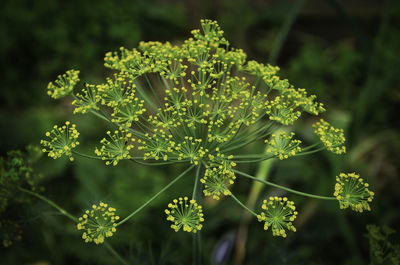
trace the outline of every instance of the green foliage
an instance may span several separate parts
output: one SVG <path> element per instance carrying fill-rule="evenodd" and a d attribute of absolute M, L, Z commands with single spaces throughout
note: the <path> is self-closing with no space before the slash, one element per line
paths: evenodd
<path fill-rule="evenodd" d="M 21 226 L 17 221 L 19 220 L 11 220 L 12 216 L 10 214 L 14 208 L 32 202 L 29 197 L 20 196 L 20 189 L 23 188 L 34 191 L 38 191 L 42 188 L 38 186 L 41 176 L 35 173 L 32 166 L 37 160 L 41 153 L 39 147 L 35 146 L 28 146 L 26 152 L 18 151 L 20 150 L 9 151 L 6 157 L 0 157 L 0 237 L 3 247 L 10 247 L 14 241 L 19 241 L 22 237 L 22 230 Z"/>
<path fill-rule="evenodd" d="M 370 265 L 378 265 L 382 264 L 389 265 L 396 265 L 400 264 L 400 244 L 396 243 L 399 241 L 392 238 L 396 235 L 396 231 L 386 225 L 382 226 L 372 225 L 367 225 L 367 229 L 368 233 L 366 236 L 369 240 L 370 252 L 371 261 Z"/>
<path fill-rule="evenodd" d="M 18 188 L 22 187 L 31 190 L 36 190 L 40 189 L 37 185 L 40 180 L 40 176 L 34 173 L 32 166 L 32 162 L 33 164 L 37 158 L 37 154 L 40 153 L 40 149 L 36 146 L 29 146 L 28 150 L 32 152 L 31 154 L 24 153 L 18 150 L 10 151 L 8 152 L 6 157 L 0 157 L 0 215 L 6 210 L 10 200 L 14 201 L 19 201 L 19 196 L 15 195 L 18 193 Z"/>

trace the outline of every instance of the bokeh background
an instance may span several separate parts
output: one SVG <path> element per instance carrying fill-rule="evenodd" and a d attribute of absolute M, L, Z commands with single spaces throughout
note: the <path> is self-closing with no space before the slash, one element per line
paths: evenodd
<path fill-rule="evenodd" d="M 74 121 L 79 127 L 87 153 L 102 138 L 107 125 L 95 118 L 72 114 L 71 98 L 52 101 L 46 94 L 47 83 L 69 69 L 81 69 L 81 80 L 96 83 L 110 75 L 103 66 L 104 53 L 123 47 L 134 48 L 140 41 L 159 40 L 179 44 L 190 35 L 190 30 L 199 27 L 201 17 L 218 20 L 232 46 L 244 49 L 249 58 L 280 66 L 282 75 L 298 87 L 306 88 L 323 102 L 328 110 L 325 118 L 346 131 L 348 153 L 343 156 L 335 156 L 326 152 L 276 163 L 242 166 L 250 174 L 268 174 L 271 180 L 304 191 L 320 194 L 332 194 L 335 175 L 342 171 L 359 172 L 377 193 L 370 212 L 361 214 L 339 210 L 336 202 L 321 202 L 290 195 L 298 207 L 297 232 L 286 239 L 275 238 L 254 219 L 248 219 L 233 200 L 204 201 L 206 221 L 201 234 L 203 264 L 384 264 L 375 259 L 367 235 L 366 224 L 387 225 L 400 232 L 400 183 L 399 174 L 400 140 L 398 115 L 400 96 L 400 1 L 340 0 L 217 0 L 181 0 L 96 1 L 2 0 L 0 7 L 0 155 L 5 156 L 9 150 L 24 150 L 29 145 L 38 145 L 45 131 L 66 120 Z M 122 217 L 143 203 L 181 171 L 180 167 L 148 167 L 124 163 L 114 167 L 107 167 L 102 162 L 80 158 L 72 163 L 62 159 L 55 161 L 44 156 L 32 165 L 42 177 L 43 194 L 78 216 L 88 206 L 101 200 L 111 203 Z M 104 247 L 84 244 L 73 223 L 42 202 L 33 199 L 28 205 L 17 201 L 0 214 L 0 219 L 10 219 L 17 223 L 23 238 L 7 248 L 0 247 L 0 264 L 118 264 Z M 185 194 L 192 182 L 188 179 L 179 183 L 119 229 L 110 242 L 130 264 L 190 264 L 192 254 L 190 234 L 172 232 L 162 210 L 173 197 Z M 252 183 L 246 180 L 238 180 L 233 189 L 242 201 L 253 201 L 257 207 L 264 197 L 280 192 L 269 188 L 261 188 L 256 198 L 251 198 Z M 306 138 L 310 131 L 306 122 L 296 127 L 296 132 Z M 399 234 L 384 240 L 399 245 Z M 250 146 L 245 152 L 261 152 L 258 146 Z"/>

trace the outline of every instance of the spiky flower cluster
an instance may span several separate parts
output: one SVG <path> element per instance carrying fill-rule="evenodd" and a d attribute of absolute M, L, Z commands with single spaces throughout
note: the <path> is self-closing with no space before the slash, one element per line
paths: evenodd
<path fill-rule="evenodd" d="M 281 160 L 289 158 L 290 156 L 294 156 L 297 153 L 301 152 L 301 146 L 300 148 L 301 141 L 296 139 L 293 139 L 294 135 L 294 133 L 293 132 L 288 135 L 286 132 L 278 132 L 280 133 L 272 134 L 270 140 L 265 140 L 265 143 L 267 143 L 267 147 L 266 152 L 268 154 L 272 154 L 276 156 Z"/>
<path fill-rule="evenodd" d="M 314 124 L 313 123 L 314 131 L 318 136 L 323 144 L 325 145 L 328 150 L 336 154 L 342 154 L 346 152 L 346 149 L 344 145 L 343 145 L 345 141 L 344 133 L 343 129 L 336 128 L 332 126 L 327 122 L 322 119 Z"/>
<path fill-rule="evenodd" d="M 94 85 L 89 84 L 85 84 L 85 88 L 83 88 L 81 93 L 77 93 L 74 100 L 72 101 L 72 105 L 75 106 L 74 113 L 74 114 L 79 113 L 85 114 L 87 111 L 94 110 L 99 110 L 99 108 L 97 104 L 100 99 L 100 98 L 97 94 L 97 90 L 96 90 Z"/>
<path fill-rule="evenodd" d="M 98 244 L 104 243 L 105 238 L 110 237 L 116 232 L 116 222 L 120 217 L 115 215 L 115 209 L 100 201 L 99 205 L 92 205 L 92 209 L 86 210 L 84 214 L 79 218 L 79 222 L 77 225 L 77 230 L 83 230 L 82 239 L 84 239 L 86 243 L 91 242 Z"/>
<path fill-rule="evenodd" d="M 79 143 L 77 140 L 79 133 L 76 128 L 76 124 L 71 124 L 68 120 L 65 125 L 59 126 L 55 125 L 51 131 L 45 133 L 46 137 L 50 140 L 41 140 L 41 144 L 43 147 L 42 151 L 47 152 L 49 157 L 56 159 L 64 155 L 68 156 L 71 161 L 75 160 L 72 155 L 72 149 L 76 147 Z"/>
<path fill-rule="evenodd" d="M 49 83 L 47 88 L 47 92 L 49 96 L 55 99 L 58 99 L 70 94 L 73 90 L 75 86 L 79 81 L 79 72 L 81 71 L 75 70 L 68 70 L 66 73 L 58 76 L 57 80 L 54 81 Z"/>
<path fill-rule="evenodd" d="M 262 210 L 261 214 L 257 216 L 259 222 L 265 222 L 264 229 L 268 230 L 270 226 L 274 237 L 277 236 L 287 237 L 286 230 L 295 232 L 296 230 L 292 223 L 296 218 L 297 212 L 293 201 L 289 201 L 286 197 L 271 197 L 267 200 L 264 200 L 262 206 Z"/>
<path fill-rule="evenodd" d="M 222 195 L 226 196 L 231 194 L 230 189 L 229 191 L 229 186 L 233 184 L 236 177 L 234 173 L 231 169 L 233 167 L 237 164 L 228 160 L 233 158 L 229 157 L 225 161 L 223 154 L 218 154 L 216 159 L 212 157 L 210 160 L 214 161 L 216 160 L 222 161 L 218 163 L 214 162 L 206 166 L 204 176 L 200 180 L 204 185 L 203 192 L 205 196 L 211 196 L 218 201 Z"/>
<path fill-rule="evenodd" d="M 204 220 L 203 215 L 202 206 L 197 204 L 196 200 L 189 200 L 187 196 L 183 198 L 182 197 L 173 200 L 173 202 L 168 204 L 168 209 L 164 210 L 167 215 L 167 220 L 172 222 L 171 228 L 178 232 L 182 227 L 183 231 L 196 233 L 198 231 L 202 229 L 202 223 Z"/>
<path fill-rule="evenodd" d="M 112 133 L 108 130 L 107 133 L 108 138 L 103 138 L 100 142 L 102 145 L 99 150 L 97 147 L 95 150 L 96 155 L 100 156 L 104 160 L 106 160 L 106 165 L 112 164 L 112 165 L 116 166 L 120 160 L 125 159 L 130 159 L 130 150 L 135 146 L 131 143 L 135 141 L 134 137 L 133 139 L 131 133 L 126 130 L 122 129 L 123 130 L 117 130 Z"/>
<path fill-rule="evenodd" d="M 363 212 L 364 210 L 371 211 L 369 203 L 371 203 L 374 196 L 374 192 L 368 190 L 369 184 L 364 182 L 363 178 L 360 178 L 358 174 L 352 173 L 344 174 L 346 173 L 340 173 L 336 178 L 336 182 L 334 194 L 338 201 L 341 209 L 345 209 L 349 207 L 353 210 L 357 212 Z"/>

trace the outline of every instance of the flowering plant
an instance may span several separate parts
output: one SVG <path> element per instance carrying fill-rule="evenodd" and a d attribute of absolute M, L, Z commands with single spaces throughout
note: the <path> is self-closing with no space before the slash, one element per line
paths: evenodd
<path fill-rule="evenodd" d="M 42 141 L 43 151 L 55 159 L 65 154 L 72 160 L 77 156 L 104 160 L 107 165 L 117 166 L 121 161 L 128 160 L 149 166 L 174 164 L 179 163 L 188 165 L 184 171 L 143 205 L 121 220 L 115 214 L 115 209 L 103 203 L 88 210 L 79 219 L 73 218 L 79 230 L 83 230 L 82 238 L 87 242 L 104 243 L 105 239 L 117 232 L 117 227 L 131 218 L 181 178 L 193 171 L 193 187 L 183 197 L 173 200 L 165 211 L 168 221 L 172 222 L 171 228 L 176 231 L 196 232 L 202 229 L 205 220 L 199 198 L 202 193 L 217 200 L 225 196 L 232 198 L 261 222 L 265 222 L 264 230 L 271 228 L 273 236 L 287 237 L 287 231 L 297 231 L 293 225 L 297 212 L 293 202 L 284 197 L 274 197 L 264 200 L 259 214 L 246 206 L 231 192 L 231 187 L 239 176 L 306 197 L 328 200 L 338 200 L 341 208 L 349 207 L 356 211 L 368 210 L 374 194 L 358 175 L 341 173 L 337 178 L 334 196 L 321 196 L 302 192 L 254 177 L 237 169 L 239 163 L 254 163 L 275 158 L 282 160 L 301 155 L 311 154 L 325 149 L 336 154 L 342 154 L 346 152 L 344 132 L 321 119 L 312 126 L 320 141 L 306 147 L 292 132 L 287 132 L 296 121 L 306 114 L 317 116 L 325 111 L 323 104 L 316 101 L 316 96 L 308 94 L 305 89 L 295 88 L 289 81 L 278 76 L 279 67 L 247 60 L 244 51 L 230 46 L 217 22 L 209 20 L 201 20 L 201 30 L 192 30 L 192 36 L 179 46 L 157 42 L 140 42 L 138 49 L 120 48 L 119 52 L 110 52 L 105 55 L 105 66 L 115 71 L 112 78 L 107 78 L 103 84 L 85 84 L 81 91 L 75 93 L 74 88 L 79 81 L 79 71 L 69 70 L 48 86 L 48 94 L 54 98 L 60 98 L 71 94 L 73 98 L 74 113 L 92 114 L 111 124 L 112 128 L 94 149 L 94 156 L 77 151 L 79 134 L 74 124 L 67 122 L 62 126 L 56 126 L 44 135 L 48 138 Z M 266 143 L 265 152 L 260 154 L 241 154 L 242 148 L 254 142 Z"/>

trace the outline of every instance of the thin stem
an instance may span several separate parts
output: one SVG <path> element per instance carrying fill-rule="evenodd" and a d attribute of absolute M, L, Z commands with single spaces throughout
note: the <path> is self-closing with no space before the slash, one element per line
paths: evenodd
<path fill-rule="evenodd" d="M 136 85 L 136 89 L 141 97 L 146 101 L 153 110 L 157 110 L 157 106 L 155 105 L 153 101 L 150 100 L 150 99 L 147 95 L 143 90 L 140 84 L 137 81 Z"/>
<path fill-rule="evenodd" d="M 196 174 L 194 186 L 192 194 L 192 199 L 196 200 L 199 194 L 198 193 L 198 184 L 200 180 L 200 173 L 201 169 L 201 165 L 202 164 L 198 165 L 196 172 Z"/>
<path fill-rule="evenodd" d="M 62 214 L 69 218 L 70 219 L 75 222 L 78 222 L 78 219 L 59 206 L 57 204 L 43 196 L 35 192 L 19 187 L 19 190 L 26 193 L 38 198 L 43 201 L 55 208 Z"/>
<path fill-rule="evenodd" d="M 145 203 L 136 210 L 134 211 L 124 219 L 118 223 L 117 222 L 117 226 L 118 226 L 124 223 L 130 219 L 132 217 L 139 212 L 155 199 L 166 190 L 181 178 L 185 175 L 192 169 L 196 166 L 194 165 L 192 165 L 177 177 L 173 180 L 157 193 L 152 197 Z"/>
<path fill-rule="evenodd" d="M 230 196 L 242 207 L 250 213 L 256 217 L 257 217 L 257 214 L 246 206 L 235 196 L 231 193 Z"/>
<path fill-rule="evenodd" d="M 86 158 L 100 160 L 104 160 L 100 157 L 98 157 L 85 154 L 79 152 L 74 150 L 72 150 L 73 153 Z"/>
<path fill-rule="evenodd" d="M 245 154 L 243 155 L 234 155 L 234 158 L 237 158 L 235 159 L 240 158 L 238 159 L 245 158 L 260 158 L 265 157 L 265 154 Z"/>
<path fill-rule="evenodd" d="M 200 231 L 197 231 L 197 233 L 193 235 L 193 265 L 200 265 L 201 263 L 201 242 Z M 195 181 L 192 195 L 192 199 L 196 200 L 199 204 L 200 203 L 199 198 L 201 195 L 201 185 L 199 185 L 201 172 L 201 164 L 197 166 Z"/>
<path fill-rule="evenodd" d="M 260 162 L 271 159 L 276 158 L 276 156 L 267 156 L 262 158 L 250 160 L 232 160 L 233 162 L 238 163 L 253 163 Z"/>
<path fill-rule="evenodd" d="M 130 159 L 130 161 L 143 165 L 150 165 L 152 166 L 165 165 L 179 163 L 189 162 L 189 160 L 177 160 L 161 162 L 145 162 L 139 161 L 135 159 Z"/>
<path fill-rule="evenodd" d="M 286 18 L 278 35 L 271 53 L 270 55 L 269 62 L 271 64 L 276 64 L 277 60 L 284 43 L 293 24 L 304 5 L 307 0 L 299 0 L 294 3 L 292 8 L 291 9 L 289 14 Z"/>
<path fill-rule="evenodd" d="M 254 180 L 265 184 L 273 187 L 277 188 L 296 194 L 303 196 L 309 197 L 317 199 L 328 200 L 336 200 L 336 198 L 332 196 L 322 196 L 306 193 L 291 189 L 274 183 L 264 180 L 259 179 L 243 172 L 236 170 L 233 169 L 231 170 L 238 174 L 243 176 Z"/>
<path fill-rule="evenodd" d="M 91 113 L 100 118 L 106 121 L 111 123 L 111 120 L 109 119 L 105 116 L 93 110 L 90 110 Z"/>
<path fill-rule="evenodd" d="M 108 242 L 104 242 L 104 244 L 110 252 L 114 255 L 116 259 L 120 261 L 121 263 L 125 265 L 129 265 L 115 250 Z"/>
<path fill-rule="evenodd" d="M 316 153 L 325 149 L 325 147 L 322 147 L 311 151 L 305 152 L 301 152 L 294 155 L 295 156 L 309 155 L 310 154 Z"/>

